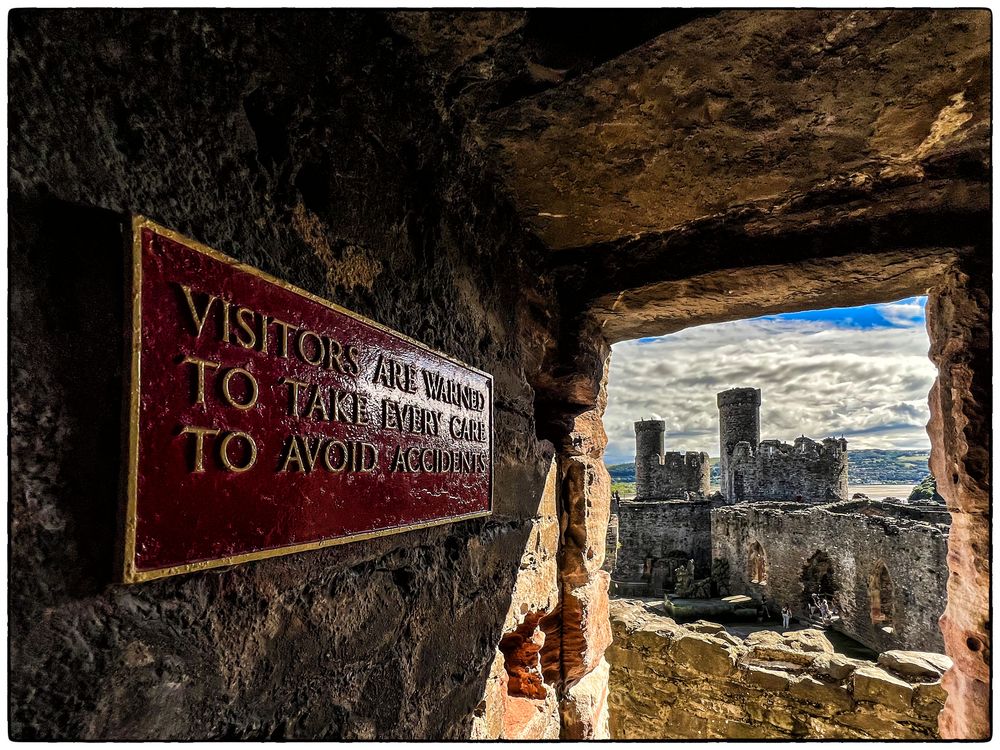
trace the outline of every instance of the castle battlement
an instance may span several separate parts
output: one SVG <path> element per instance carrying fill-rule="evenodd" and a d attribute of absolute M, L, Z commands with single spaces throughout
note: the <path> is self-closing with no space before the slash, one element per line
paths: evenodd
<path fill-rule="evenodd" d="M 634 423 L 636 438 L 635 473 L 636 477 L 636 500 L 660 500 L 685 498 L 688 493 L 704 496 L 708 494 L 709 486 L 710 463 L 708 454 L 703 452 L 692 452 L 664 451 L 665 422 L 661 420 L 642 420 Z"/>
<path fill-rule="evenodd" d="M 730 389 L 717 394 L 717 406 L 721 408 L 731 406 L 750 406 L 759 407 L 761 403 L 761 393 L 760 389 L 746 387 Z"/>
<path fill-rule="evenodd" d="M 760 390 L 751 388 L 736 388 L 717 394 L 720 413 L 720 462 L 722 493 L 732 502 L 759 500 L 828 501 L 847 498 L 847 473 L 848 463 L 847 440 L 830 437 L 817 441 L 802 435 L 789 444 L 778 440 L 760 440 L 759 414 Z"/>
<path fill-rule="evenodd" d="M 842 438 L 826 438 L 819 442 L 804 436 L 800 436 L 791 444 L 777 440 L 767 440 L 761 441 L 758 451 L 765 457 L 779 455 L 797 455 L 807 459 L 819 460 L 825 457 L 837 457 L 847 452 L 847 441 Z"/>

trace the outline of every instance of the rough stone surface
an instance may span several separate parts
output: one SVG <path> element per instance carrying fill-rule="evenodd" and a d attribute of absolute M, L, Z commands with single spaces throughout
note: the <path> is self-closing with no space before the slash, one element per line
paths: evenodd
<path fill-rule="evenodd" d="M 761 200 L 812 187 L 821 178 L 857 171 L 874 161 L 903 166 L 988 129 L 989 67 L 989 13 L 981 11 L 779 12 L 760 14 L 736 10 L 693 21 L 568 83 L 499 111 L 483 126 L 483 137 L 497 145 L 499 162 L 529 223 L 550 248 L 561 250 L 663 230 L 713 214 L 733 204 Z M 927 53 L 932 38 L 936 54 Z"/>
<path fill-rule="evenodd" d="M 524 641 L 536 647 L 559 598 L 556 577 L 558 532 L 551 444 L 537 437 L 532 384 L 558 319 L 551 309 L 551 287 L 516 219 L 433 105 L 437 95 L 413 44 L 393 32 L 380 14 L 228 11 L 21 11 L 10 15 L 10 291 L 11 295 L 10 732 L 15 739 L 115 739 L 460 738 L 474 735 L 555 736 L 559 730 L 557 688 L 538 666 L 502 663 L 501 639 L 527 625 Z M 477 366 L 495 376 L 495 515 L 490 518 L 127 587 L 113 584 L 121 399 L 122 247 L 117 219 L 97 209 L 141 212 L 187 235 Z M 543 699 L 518 694 L 518 672 L 539 679 Z"/>
<path fill-rule="evenodd" d="M 878 664 L 884 668 L 907 676 L 937 680 L 952 666 L 952 660 L 944 655 L 910 651 L 890 650 L 879 655 Z"/>
<path fill-rule="evenodd" d="M 903 680 L 895 677 L 879 667 L 871 666 L 862 666 L 853 673 L 855 699 L 878 703 L 899 710 L 906 710 L 912 705 L 913 687 Z"/>
<path fill-rule="evenodd" d="M 614 640 L 606 655 L 611 665 L 609 698 L 611 738 L 616 739 L 930 739 L 938 738 L 937 719 L 943 700 L 940 681 L 919 677 L 899 678 L 869 662 L 839 657 L 818 630 L 783 634 L 762 630 L 735 644 L 677 623 L 636 600 L 612 600 L 611 611 Z"/>
<path fill-rule="evenodd" d="M 607 739 L 605 650 L 612 640 L 607 606 L 610 575 L 603 569 L 610 511 L 610 477 L 601 457 L 607 441 L 601 419 L 606 405 L 607 355 L 605 350 L 600 379 L 595 385 L 597 390 L 596 407 L 573 420 L 571 433 L 559 456 L 562 480 L 561 559 L 562 602 L 561 617 L 562 678 L 565 689 L 561 705 L 563 739 Z"/>
<path fill-rule="evenodd" d="M 990 734 L 990 688 L 991 634 L 990 611 L 990 474 L 992 393 L 991 382 L 991 341 L 990 254 L 985 254 L 951 270 L 928 299 L 927 323 L 931 344 L 930 358 L 938 367 L 938 376 L 930 396 L 931 418 L 927 428 L 931 441 L 930 469 L 935 476 L 943 477 L 938 489 L 952 515 L 948 554 L 948 604 L 941 621 L 946 653 L 955 663 L 942 682 L 950 697 L 942 718 L 942 735 L 949 738 L 988 738 Z"/>

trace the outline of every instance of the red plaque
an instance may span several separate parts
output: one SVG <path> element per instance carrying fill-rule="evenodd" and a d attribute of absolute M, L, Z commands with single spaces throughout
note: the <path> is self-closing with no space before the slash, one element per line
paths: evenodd
<path fill-rule="evenodd" d="M 142 218 L 133 218 L 131 375 L 123 580 L 133 582 L 300 551 L 487 515 L 491 512 L 493 437 L 491 376 Z"/>

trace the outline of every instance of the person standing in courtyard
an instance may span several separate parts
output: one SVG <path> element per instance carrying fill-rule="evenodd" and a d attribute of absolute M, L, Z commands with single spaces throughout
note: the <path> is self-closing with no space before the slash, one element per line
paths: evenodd
<path fill-rule="evenodd" d="M 790 620 L 791 612 L 789 607 L 786 604 L 781 610 L 783 626 L 783 630 L 788 630 L 790 626 Z"/>

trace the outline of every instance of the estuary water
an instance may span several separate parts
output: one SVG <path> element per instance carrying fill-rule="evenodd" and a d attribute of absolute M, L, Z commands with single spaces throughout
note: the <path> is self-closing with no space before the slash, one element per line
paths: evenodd
<path fill-rule="evenodd" d="M 903 500 L 907 499 L 916 484 L 873 484 L 871 485 L 849 485 L 849 489 L 848 498 L 852 497 L 856 493 L 866 494 L 870 499 L 883 499 L 886 497 L 892 497 Z"/>

